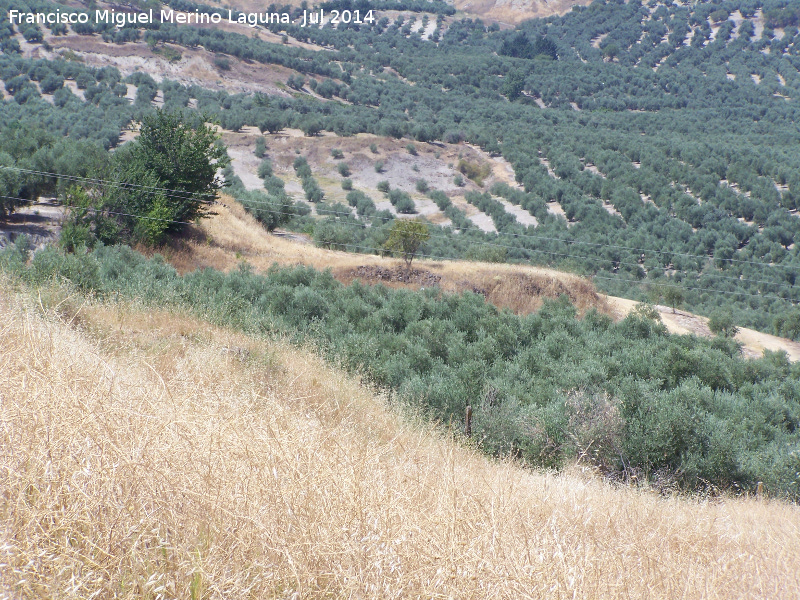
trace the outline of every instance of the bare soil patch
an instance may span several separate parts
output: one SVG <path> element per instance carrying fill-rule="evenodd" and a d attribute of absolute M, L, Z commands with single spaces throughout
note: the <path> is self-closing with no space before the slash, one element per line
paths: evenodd
<path fill-rule="evenodd" d="M 438 286 L 442 279 L 441 275 L 435 274 L 427 270 L 413 268 L 408 270 L 403 267 L 388 268 L 375 265 L 363 265 L 339 274 L 338 279 L 346 281 L 349 277 L 351 281 L 357 279 L 366 282 L 374 283 L 379 282 L 394 282 L 407 284 L 410 283 L 429 287 Z"/>
<path fill-rule="evenodd" d="M 190 49 L 174 45 L 174 49 L 180 52 L 182 57 L 179 61 L 171 62 L 153 52 L 145 42 L 130 42 L 123 44 L 108 44 L 97 36 L 70 35 L 57 37 L 51 41 L 54 51 L 65 48 L 73 51 L 88 64 L 95 67 L 114 66 L 125 76 L 138 72 L 145 72 L 158 82 L 166 78 L 187 85 L 197 85 L 208 89 L 228 91 L 232 93 L 257 92 L 288 97 L 289 95 L 281 86 L 294 71 L 282 66 L 243 61 L 229 56 L 230 70 L 220 71 L 213 63 L 214 54 L 202 49 Z"/>
<path fill-rule="evenodd" d="M 772 351 L 785 351 L 790 361 L 800 361 L 800 343 L 761 332 L 746 328 L 741 328 L 735 338 L 741 344 L 744 355 L 750 358 L 757 358 L 762 356 L 765 349 Z M 673 313 L 670 307 L 657 305 L 662 321 L 670 333 L 696 335 L 702 337 L 714 337 L 708 326 L 708 318 L 698 315 L 679 310 Z M 607 300 L 616 318 L 624 318 L 638 303 L 632 300 L 608 296 Z"/>
<path fill-rule="evenodd" d="M 21 207 L 4 220 L 0 220 L 0 248 L 15 242 L 20 235 L 28 235 L 34 248 L 38 248 L 57 240 L 61 228 L 61 224 L 66 210 L 53 199 L 42 199 L 38 202 Z"/>

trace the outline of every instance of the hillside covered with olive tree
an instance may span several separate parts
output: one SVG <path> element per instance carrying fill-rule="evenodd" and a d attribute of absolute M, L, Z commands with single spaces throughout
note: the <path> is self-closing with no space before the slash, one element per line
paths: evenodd
<path fill-rule="evenodd" d="M 3 137 L 26 140 L 4 144 L 5 166 L 36 165 L 35 171 L 86 176 L 103 170 L 123 131 L 156 107 L 213 118 L 230 134 L 261 130 L 267 142 L 289 130 L 347 138 L 361 133 L 400 140 L 429 154 L 441 153 L 441 144 L 470 144 L 441 167 L 453 177 L 438 182 L 410 172 L 405 188 L 372 181 L 338 195 L 325 189 L 349 185 L 347 156 L 337 178 L 286 192 L 280 182 L 297 176 L 297 169 L 274 169 L 286 156 L 271 143 L 260 146 L 267 187 L 247 192 L 272 220 L 310 234 L 321 243 L 368 252 L 379 251 L 394 217 L 421 214 L 430 219 L 432 234 L 424 250 L 428 256 L 534 262 L 593 276 L 597 286 L 614 294 L 658 302 L 677 295 L 685 307 L 700 313 L 725 312 L 738 324 L 789 337 L 800 336 L 800 318 L 796 307 L 798 165 L 797 160 L 798 14 L 791 3 L 769 0 L 763 2 L 645 3 L 601 2 L 505 30 L 489 22 L 460 19 L 446 3 L 400 3 L 390 11 L 377 4 L 374 22 L 312 28 L 282 25 L 216 28 L 155 24 L 140 29 L 102 24 L 52 27 L 11 25 L 6 15 L 2 33 Z M 64 189 L 63 179 L 5 171 L 5 207 Z M 225 91 L 225 78 L 247 68 L 273 74 L 266 91 Z M 218 78 L 204 87 L 181 75 L 181 64 L 202 54 Z M 175 79 L 149 70 L 152 59 L 129 65 L 114 58 L 127 48 L 174 66 Z M 500 157 L 514 169 L 511 181 L 484 181 L 493 157 Z M 57 5 L 35 2 L 6 4 L 22 10 L 49 10 Z M 390 169 L 378 156 L 364 171 Z M 346 2 L 325 4 L 328 10 L 356 9 Z M 189 10 L 200 6 L 177 0 L 170 7 Z M 85 160 L 69 165 L 76 144 Z M 482 156 L 464 155 L 477 146 Z M 236 190 L 235 169 L 228 179 Z"/>
<path fill-rule="evenodd" d="M 118 28 L 108 23 L 42 26 L 8 21 L 8 11 L 86 13 L 98 7 L 14 1 L 3 3 L 0 126 L 0 218 L 10 223 L 45 197 L 65 211 L 57 242 L 41 250 L 21 235 L 3 251 L 0 264 L 16 283 L 36 289 L 58 279 L 98 299 L 124 298 L 190 312 L 224 326 L 316 347 L 326 358 L 442 423 L 459 422 L 470 404 L 477 443 L 489 453 L 557 469 L 583 458 L 609 478 L 687 491 L 767 492 L 785 498 L 798 498 L 798 369 L 780 352 L 746 360 L 732 337 L 738 325 L 800 339 L 798 260 L 800 38 L 797 8 L 780 0 L 682 3 L 600 2 L 511 28 L 463 17 L 447 2 L 354 3 L 344 0 L 319 7 L 350 20 L 313 29 L 279 22 L 250 28 L 225 8 L 174 0 L 164 9 L 225 15 L 220 27 L 152 23 Z M 333 251 L 406 258 L 399 277 L 411 277 L 413 260 L 460 260 L 547 266 L 586 277 L 601 292 L 707 315 L 718 337 L 669 336 L 654 308 L 644 304 L 617 323 L 601 310 L 576 310 L 569 288 L 534 312 L 498 309 L 481 286 L 452 293 L 430 277 L 416 291 L 346 283 L 316 269 L 277 267 L 257 273 L 246 263 L 231 273 L 210 269 L 180 274 L 159 256 L 146 259 L 130 247 L 171 255 L 190 243 L 216 244 L 198 223 L 215 214 L 223 190 L 263 225 L 263 235 L 276 231 Z M 301 8 L 272 7 L 290 14 L 300 23 Z M 418 245 L 406 249 L 407 231 L 416 232 Z"/>

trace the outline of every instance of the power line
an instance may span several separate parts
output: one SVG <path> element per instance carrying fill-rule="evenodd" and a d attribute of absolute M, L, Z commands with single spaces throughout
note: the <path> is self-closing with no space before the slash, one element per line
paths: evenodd
<path fill-rule="evenodd" d="M 774 299 L 795 304 L 793 300 L 774 295 L 762 294 L 754 294 L 746 292 L 720 290 L 713 288 L 694 287 L 650 281 L 646 282 L 630 279 L 606 277 L 598 275 L 594 275 L 589 277 L 600 279 L 638 284 L 646 283 L 650 285 L 680 289 L 701 291 L 712 293 L 771 299 Z M 99 211 L 119 215 L 185 225 L 190 225 L 190 223 L 179 221 L 120 212 L 106 211 Z M 385 248 L 330 242 L 329 246 L 338 246 L 343 249 L 352 248 L 371 251 L 380 253 L 387 252 Z M 450 261 L 454 259 L 447 257 L 420 253 L 416 257 Z M 572 256 L 541 250 L 531 250 L 529 251 L 560 256 Z M 12 199 L 30 203 L 32 200 L 14 197 L 0 196 L 0 198 Z M 487 242 L 482 242 L 478 245 L 495 245 Z M 599 259 L 595 260 L 609 261 L 610 259 Z M 591 259 L 591 257 L 577 257 L 580 258 Z M 85 209 L 96 211 L 97 209 Z M 358 225 L 356 222 L 350 225 Z M 293 213 L 281 213 L 285 214 L 295 214 Z M 71 206 L 69 208 L 79 208 Z"/>
<path fill-rule="evenodd" d="M 614 259 L 562 253 L 554 251 L 500 244 L 487 241 L 477 242 L 481 245 L 516 250 L 533 253 L 547 254 L 567 258 L 574 258 L 591 261 L 607 262 L 613 265 L 621 265 L 635 267 L 642 267 L 639 263 L 621 261 Z M 778 286 L 787 285 L 787 282 L 779 282 L 727 276 L 714 274 L 716 278 L 730 281 L 755 283 Z M 340 215 L 353 216 L 351 212 L 326 211 L 316 213 L 321 216 Z M 268 213 L 292 216 L 297 213 L 272 209 L 261 209 Z M 363 223 L 340 222 L 337 225 L 364 228 Z M 243 204 L 255 204 L 267 206 L 271 203 L 246 200 L 238 200 Z M 674 269 L 675 271 L 688 276 L 695 276 L 690 272 L 684 269 Z M 449 238 L 447 234 L 441 234 L 431 233 L 430 237 Z M 385 223 L 392 219 L 386 217 L 372 217 L 378 219 L 383 219 Z M 497 235 L 514 235 L 503 232 L 497 232 Z M 666 267 L 661 267 L 666 271 Z"/>
<path fill-rule="evenodd" d="M 730 295 L 739 295 L 751 297 L 774 299 L 795 304 L 793 300 L 774 295 L 762 294 L 754 294 L 746 292 L 720 290 L 712 288 L 695 287 L 683 286 L 674 284 L 635 280 L 631 279 L 606 277 L 596 275 L 592 275 L 587 277 L 638 284 L 645 283 L 662 287 L 666 287 L 687 290 L 691 290 Z M 330 246 L 339 246 L 342 248 L 354 248 L 370 250 L 381 252 L 386 252 L 386 248 L 376 248 L 367 246 L 363 246 L 330 242 Z M 426 258 L 438 260 L 452 261 L 453 259 L 448 257 L 418 253 L 414 257 Z M 580 275 L 574 274 L 575 277 L 585 277 Z"/>
<path fill-rule="evenodd" d="M 63 205 L 68 208 L 90 211 L 93 214 L 112 214 L 120 216 L 128 216 L 136 218 L 185 225 L 191 225 L 191 222 L 187 222 L 161 218 L 114 211 L 108 210 L 101 210 L 91 207 L 81 207 L 73 205 L 67 205 Z M 17 200 L 29 203 L 33 203 L 33 200 L 9 196 L 0 195 L 0 198 L 5 199 Z"/>
<path fill-rule="evenodd" d="M 137 188 L 154 193 L 160 191 L 170 192 L 166 197 L 186 200 L 191 199 L 212 205 L 216 200 L 198 200 L 194 195 L 180 195 L 188 193 L 180 190 L 122 182 L 97 178 L 88 178 L 0 165 L 0 168 L 26 173 L 98 184 L 103 184 L 124 189 Z M 500 235 L 537 240 L 561 242 L 567 244 L 583 245 L 601 248 L 610 248 L 670 256 L 680 256 L 705 260 L 712 258 L 708 255 L 700 255 L 689 253 L 673 251 L 664 251 L 604 243 L 589 242 L 548 236 L 505 232 L 496 232 Z M 730 258 L 714 258 L 714 260 L 728 262 L 775 268 L 794 268 L 789 266 Z M 329 210 L 326 214 L 335 215 L 352 215 L 352 213 L 339 213 Z M 211 193 L 197 193 L 201 196 L 217 197 Z M 256 201 L 248 201 L 249 203 L 263 205 L 268 203 Z M 633 264 L 616 261 L 620 264 L 633 266 Z M 516 246 L 504 246 L 510 248 L 519 248 Z M 572 255 L 571 257 L 580 258 L 581 256 Z M 509 199 L 503 198 L 513 204 Z M 757 282 L 759 280 L 747 280 Z"/>
<path fill-rule="evenodd" d="M 671 256 L 680 256 L 701 259 L 706 261 L 713 257 L 706 255 L 700 255 L 675 251 L 663 251 L 618 245 L 614 244 L 590 242 L 540 235 L 515 233 L 509 232 L 496 232 L 500 235 L 538 240 L 562 242 L 566 244 L 572 244 L 596 247 L 604 247 L 627 250 L 631 250 L 647 254 L 657 254 Z M 728 262 L 733 262 L 764 267 L 779 268 L 794 268 L 789 266 L 730 258 L 714 258 L 714 260 Z M 325 215 L 347 215 L 352 216 L 352 213 L 344 212 L 326 211 Z M 246 202 L 253 204 L 268 205 L 268 202 L 264 202 L 247 200 Z M 386 217 L 386 221 L 390 220 Z"/>
<path fill-rule="evenodd" d="M 185 190 L 177 190 L 155 186 L 149 186 L 125 182 L 95 178 L 89 178 L 55 173 L 2 165 L 0 165 L 0 168 L 23 173 L 57 178 L 72 181 L 104 185 L 126 189 L 142 189 L 149 193 L 170 192 L 164 196 L 171 198 L 189 200 L 196 200 L 203 203 L 212 204 L 217 194 L 202 192 L 195 194 L 190 193 Z M 199 200 L 195 196 L 211 196 L 212 200 Z"/>
<path fill-rule="evenodd" d="M 613 266 L 629 266 L 637 268 L 641 266 L 637 263 L 618 261 L 614 259 L 571 254 L 545 250 L 500 244 L 487 241 L 477 242 L 481 245 L 547 255 L 565 258 L 572 258 L 596 262 L 607 262 Z M 179 224 L 188 226 L 192 223 L 108 210 L 99 212 L 95 209 L 91 209 L 95 214 L 102 213 Z M 765 285 L 778 286 L 785 286 L 787 282 L 780 282 L 731 277 L 714 274 L 715 278 L 738 282 L 743 281 Z M 294 212 L 279 211 L 274 209 L 264 209 L 267 213 L 291 216 L 296 216 Z M 325 211 L 321 216 L 332 215 L 345 215 L 352 216 L 352 212 Z M 338 226 L 346 226 L 364 228 L 365 226 L 360 223 L 339 222 Z M 431 237 L 445 238 L 450 237 L 443 233 L 437 234 L 433 233 Z M 34 202 L 30 200 L 6 196 L 0 196 L 3 198 Z M 254 201 L 243 201 L 252 204 L 269 205 L 269 203 Z M 675 270 L 685 275 L 693 277 L 693 273 L 683 270 Z M 498 232 L 498 235 L 508 235 L 503 232 Z M 371 250 L 380 250 L 372 247 Z M 375 217 L 379 219 L 385 219 L 382 217 Z M 69 206 L 74 209 L 79 207 Z M 684 290 L 689 288 L 684 286 Z M 388 216 L 385 220 L 389 220 Z"/>

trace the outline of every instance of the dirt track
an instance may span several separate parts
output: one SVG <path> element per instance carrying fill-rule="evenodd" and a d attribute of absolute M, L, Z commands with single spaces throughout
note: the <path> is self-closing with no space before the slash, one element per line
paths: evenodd
<path fill-rule="evenodd" d="M 800 343 L 746 328 L 739 328 L 739 332 L 734 338 L 742 344 L 744 354 L 749 357 L 754 358 L 762 356 L 764 350 L 775 351 L 785 351 L 791 361 L 800 361 Z M 708 326 L 708 318 L 683 311 L 677 310 L 673 313 L 671 308 L 657 304 L 656 308 L 659 312 L 665 325 L 670 332 L 676 334 L 691 334 L 703 337 L 714 337 Z M 607 296 L 608 301 L 618 312 L 619 316 L 627 315 L 636 305 L 636 301 L 615 297 Z"/>

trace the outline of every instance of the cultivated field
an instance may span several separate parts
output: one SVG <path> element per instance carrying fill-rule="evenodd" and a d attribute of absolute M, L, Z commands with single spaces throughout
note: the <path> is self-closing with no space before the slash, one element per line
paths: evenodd
<path fill-rule="evenodd" d="M 182 273 L 205 267 L 210 267 L 225 271 L 235 268 L 244 260 L 257 270 L 266 270 L 274 263 L 285 265 L 305 264 L 320 269 L 331 269 L 336 278 L 347 284 L 358 278 L 364 283 L 380 283 L 386 286 L 419 288 L 434 285 L 451 292 L 471 291 L 482 294 L 487 300 L 500 307 L 524 314 L 537 310 L 545 298 L 556 298 L 565 293 L 581 313 L 593 308 L 616 319 L 624 318 L 636 305 L 635 301 L 599 294 L 589 280 L 564 272 L 533 266 L 459 261 L 415 260 L 411 278 L 400 276 L 402 261 L 370 254 L 357 254 L 319 248 L 303 235 L 281 232 L 277 235 L 270 234 L 232 197 L 223 197 L 223 204 L 216 208 L 217 215 L 202 222 L 197 235 L 171 247 L 158 250 Z M 745 354 L 752 357 L 760 357 L 765 349 L 772 351 L 785 351 L 791 361 L 800 360 L 800 343 L 742 327 L 736 338 L 743 346 Z M 707 318 L 684 311 L 673 313 L 669 307 L 658 306 L 662 319 L 670 333 L 695 335 L 709 337 L 713 335 L 707 325 Z M 141 248 L 146 254 L 153 251 Z"/>

